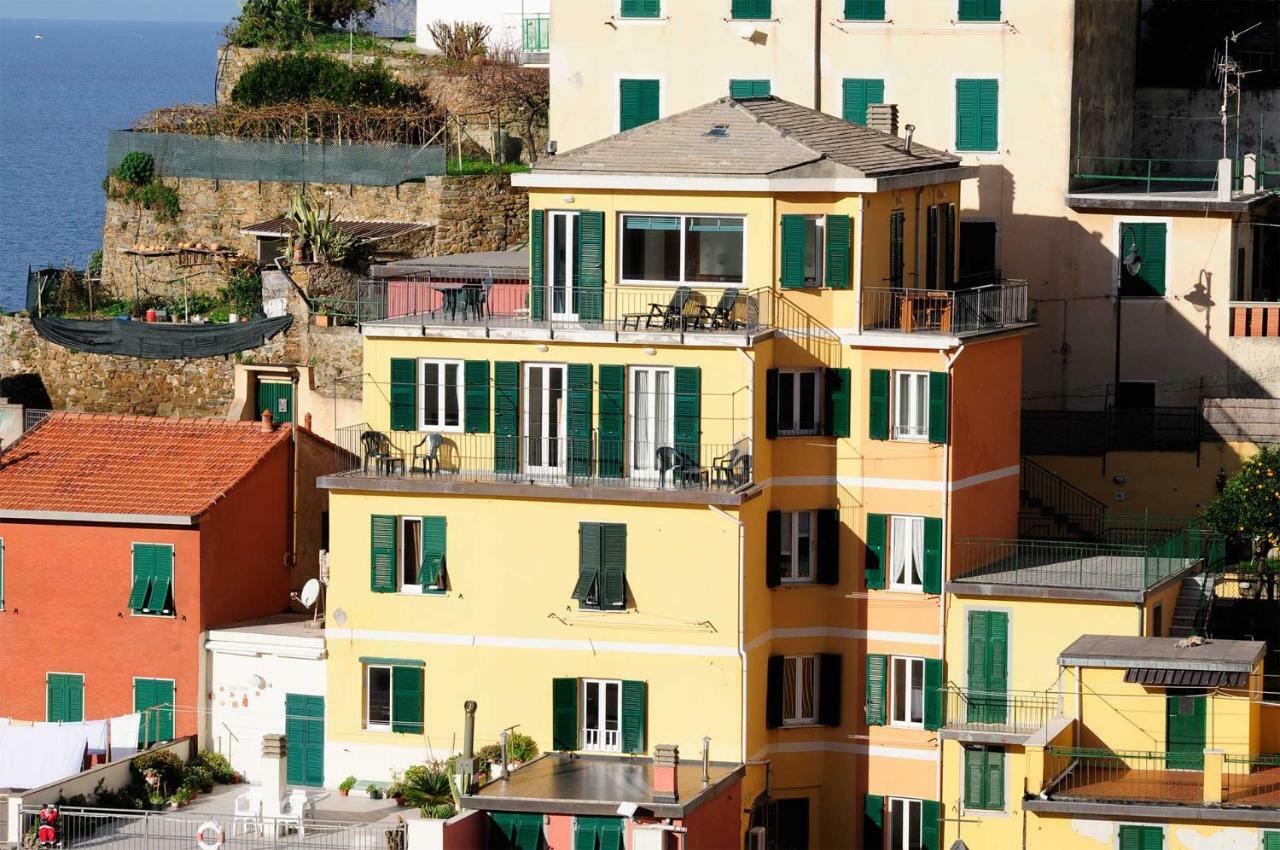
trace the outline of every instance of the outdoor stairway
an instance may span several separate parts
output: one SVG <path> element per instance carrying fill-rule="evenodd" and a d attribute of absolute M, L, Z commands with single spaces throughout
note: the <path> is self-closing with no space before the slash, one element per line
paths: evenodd
<path fill-rule="evenodd" d="M 1019 487 L 1020 504 L 1019 521 L 1019 537 L 1026 539 L 1054 539 L 1095 540 L 1101 537 L 1106 506 L 1052 471 L 1025 457 L 1021 461 Z"/>
<path fill-rule="evenodd" d="M 1172 637 L 1187 637 L 1204 630 L 1196 628 L 1201 599 L 1207 594 L 1212 598 L 1216 577 L 1214 573 L 1199 572 L 1183 578 L 1180 588 L 1178 600 L 1174 611 L 1169 633 Z"/>

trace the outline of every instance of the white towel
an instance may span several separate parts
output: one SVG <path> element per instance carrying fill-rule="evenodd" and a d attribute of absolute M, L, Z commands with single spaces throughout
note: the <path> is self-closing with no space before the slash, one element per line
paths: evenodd
<path fill-rule="evenodd" d="M 87 750 L 89 755 L 108 755 L 109 720 L 96 720 L 94 721 L 86 721 L 76 724 L 64 724 L 71 726 L 79 726 L 86 732 Z"/>
<path fill-rule="evenodd" d="M 137 752 L 140 726 L 140 714 L 135 713 L 110 719 L 110 761 L 133 756 Z"/>
<path fill-rule="evenodd" d="M 77 725 L 42 724 L 32 727 L 9 726 L 5 729 L 0 749 L 0 787 L 27 789 L 41 787 L 79 773 L 82 767 L 87 743 L 85 730 Z"/>

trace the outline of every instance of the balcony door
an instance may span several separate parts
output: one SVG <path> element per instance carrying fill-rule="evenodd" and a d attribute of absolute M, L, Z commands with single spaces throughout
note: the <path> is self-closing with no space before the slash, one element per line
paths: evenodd
<path fill-rule="evenodd" d="M 566 451 L 565 430 L 565 409 L 566 366 L 560 364 L 528 364 L 525 368 L 524 416 L 525 452 L 525 467 L 527 472 L 561 474 L 565 472 Z"/>
<path fill-rule="evenodd" d="M 630 456 L 632 477 L 656 479 L 658 475 L 657 450 L 663 447 L 674 447 L 674 369 L 661 367 L 631 367 L 628 407 L 630 414 Z"/>
<path fill-rule="evenodd" d="M 1201 693 L 1188 693 L 1184 691 L 1166 695 L 1166 768 L 1170 770 L 1203 770 L 1206 741 L 1206 697 Z"/>
<path fill-rule="evenodd" d="M 580 276 L 578 260 L 581 237 L 578 214 L 571 212 L 552 212 L 550 214 L 550 229 L 548 250 L 549 260 L 549 277 L 552 320 L 576 321 L 578 317 L 578 287 Z"/>
<path fill-rule="evenodd" d="M 965 719 L 971 723 L 1005 724 L 1008 713 L 1008 613 L 1003 611 L 977 610 L 968 612 L 967 661 L 968 704 Z"/>

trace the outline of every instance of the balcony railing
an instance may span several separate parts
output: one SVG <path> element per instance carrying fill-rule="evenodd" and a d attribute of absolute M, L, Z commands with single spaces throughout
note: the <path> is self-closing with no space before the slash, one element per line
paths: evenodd
<path fill-rule="evenodd" d="M 1047 792 L 1052 799 L 1106 802 L 1135 802 L 1198 805 L 1204 802 L 1204 783 L 1203 762 L 1193 760 L 1193 754 L 1172 754 L 1153 752 L 1068 748 L 1049 748 L 1046 752 L 1046 777 L 1050 784 Z"/>
<path fill-rule="evenodd" d="M 1071 177 L 1071 191 L 1086 192 L 1090 191 L 1151 194 L 1158 192 L 1209 191 L 1216 189 L 1218 160 L 1214 159 L 1169 158 L 1097 157 L 1077 156 L 1074 161 Z"/>
<path fill-rule="evenodd" d="M 1270 302 L 1232 302 L 1229 307 L 1230 311 L 1229 334 L 1233 337 L 1271 338 L 1280 337 L 1280 303 Z"/>
<path fill-rule="evenodd" d="M 550 36 L 551 20 L 550 15 L 525 15 L 522 20 L 522 49 L 524 53 L 544 53 L 550 50 Z"/>
<path fill-rule="evenodd" d="M 751 441 L 747 440 L 721 445 L 675 441 L 666 446 L 593 432 L 586 436 L 511 436 L 492 434 L 441 433 L 433 451 L 431 434 L 405 431 L 381 432 L 364 425 L 338 429 L 337 442 L 351 460 L 345 474 L 362 477 L 451 482 L 528 484 L 558 486 L 591 486 L 653 490 L 692 490 L 730 492 L 750 484 L 753 479 Z"/>
<path fill-rule="evenodd" d="M 1057 698 L 1047 692 L 1019 691 L 986 692 L 960 688 L 950 683 L 945 691 L 945 729 L 962 732 L 999 733 L 1029 735 L 1044 727 L 1057 710 Z"/>
<path fill-rule="evenodd" d="M 1225 757 L 1223 773 L 1223 804 L 1227 806 L 1280 808 L 1280 754 L 1245 756 L 1229 755 Z"/>
<path fill-rule="evenodd" d="M 954 291 L 892 288 L 867 288 L 862 291 L 862 330 L 867 331 L 887 331 L 905 333 L 936 333 L 954 335 L 990 331 L 1029 321 L 1028 284 L 1024 281 L 1007 281 L 999 284 Z"/>

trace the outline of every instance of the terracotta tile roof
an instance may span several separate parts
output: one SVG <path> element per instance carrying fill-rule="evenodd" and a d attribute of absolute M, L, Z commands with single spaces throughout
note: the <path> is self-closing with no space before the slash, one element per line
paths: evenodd
<path fill-rule="evenodd" d="M 264 434 L 259 423 L 210 419 L 188 419 L 54 412 L 0 454 L 0 511 L 21 511 L 197 517 L 205 512 L 266 458 L 278 446 L 290 440 L 288 426 Z"/>

